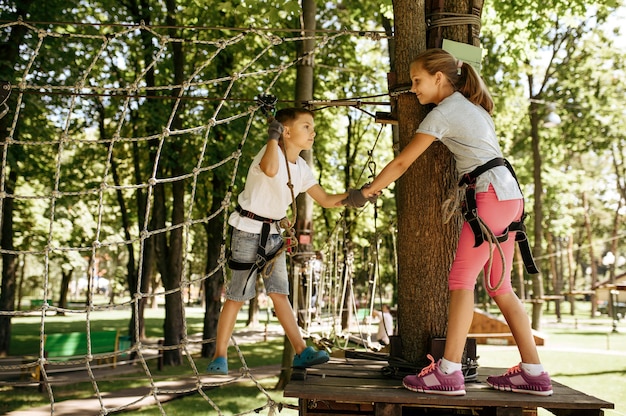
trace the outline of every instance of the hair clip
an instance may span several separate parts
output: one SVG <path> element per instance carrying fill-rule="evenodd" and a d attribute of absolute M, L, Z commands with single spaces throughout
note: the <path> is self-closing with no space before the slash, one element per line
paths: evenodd
<path fill-rule="evenodd" d="M 459 59 L 457 61 L 457 75 L 461 75 L 463 63 L 463 61 Z"/>

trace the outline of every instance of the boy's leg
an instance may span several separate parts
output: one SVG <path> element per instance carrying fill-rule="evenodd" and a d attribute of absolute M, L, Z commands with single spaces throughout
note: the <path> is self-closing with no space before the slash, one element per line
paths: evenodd
<path fill-rule="evenodd" d="M 272 300 L 275 312 L 277 317 L 296 353 L 299 354 L 306 348 L 306 343 L 302 337 L 292 308 L 287 295 L 273 293 L 268 294 Z"/>
<path fill-rule="evenodd" d="M 235 326 L 238 313 L 244 302 L 234 301 L 230 299 L 227 299 L 222 308 L 218 322 L 217 331 L 216 350 L 213 358 L 222 357 L 227 357 L 227 349 Z"/>

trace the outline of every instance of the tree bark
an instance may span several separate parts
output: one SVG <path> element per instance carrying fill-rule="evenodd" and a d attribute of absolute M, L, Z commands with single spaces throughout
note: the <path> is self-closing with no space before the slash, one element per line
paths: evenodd
<path fill-rule="evenodd" d="M 433 338 L 445 335 L 449 296 L 447 288 L 448 271 L 452 262 L 462 223 L 460 215 L 455 215 L 448 224 L 442 225 L 441 205 L 457 187 L 452 155 L 442 144 L 434 143 L 409 169 L 397 182 L 396 191 L 398 211 L 398 332 L 401 338 L 403 358 L 413 362 L 422 362 Z M 409 69 L 411 60 L 427 47 L 426 12 L 481 13 L 482 2 L 458 1 L 444 9 L 442 1 L 433 1 L 429 7 L 423 1 L 393 0 L 395 32 L 395 64 L 397 85 L 404 86 L 410 85 Z M 412 94 L 400 94 L 397 101 L 398 130 L 401 149 L 409 143 L 415 130 L 428 111 Z M 439 30 L 441 37 L 465 43 L 479 41 L 474 34 L 478 29 L 464 25 L 444 27 Z M 430 47 L 440 47 L 438 33 L 432 33 Z M 442 15 L 432 14 L 431 20 L 439 19 Z"/>
<path fill-rule="evenodd" d="M 533 154 L 534 203 L 533 211 L 534 215 L 534 244 L 532 250 L 534 258 L 541 259 L 543 252 L 542 242 L 543 240 L 543 224 L 542 201 L 543 190 L 542 173 L 542 160 L 540 148 L 539 125 L 540 120 L 538 109 L 537 100 L 531 99 L 530 104 L 531 143 Z M 531 325 L 533 329 L 540 330 L 543 305 L 544 287 L 540 264 L 538 264 L 539 273 L 533 275 L 532 282 L 532 297 L 533 301 L 532 306 L 532 314 Z M 533 83 L 533 77 L 529 75 L 529 85 L 532 89 Z"/>
<path fill-rule="evenodd" d="M 72 267 L 69 271 L 61 270 L 62 278 L 60 289 L 58 304 L 57 306 L 60 308 L 67 308 L 67 297 L 69 289 L 69 285 L 71 281 L 73 274 L 74 270 Z M 55 314 L 59 316 L 64 316 L 65 314 L 63 311 L 59 310 Z"/>
<path fill-rule="evenodd" d="M 313 90 L 314 56 L 312 52 L 315 46 L 314 32 L 316 28 L 316 5 L 315 0 L 302 0 L 302 35 L 312 39 L 304 39 L 298 46 L 297 55 L 305 57 L 297 64 L 295 97 L 297 103 L 304 103 L 310 101 L 313 97 Z M 297 212 L 295 228 L 299 244 L 299 252 L 313 252 L 313 200 L 306 194 L 302 194 L 296 198 Z M 282 369 L 276 386 L 277 390 L 285 387 L 291 377 L 291 368 L 294 352 L 293 347 L 285 335 L 282 364 Z M 309 166 L 313 166 L 313 154 L 311 150 L 300 153 Z"/>
<path fill-rule="evenodd" d="M 1 206 L 0 229 L 0 248 L 6 250 L 2 255 L 2 279 L 0 289 L 0 311 L 14 311 L 18 262 L 18 257 L 12 253 L 14 249 L 14 230 L 13 226 L 14 204 L 14 198 L 1 198 L 0 202 Z M 21 45 L 27 30 L 25 26 L 16 26 L 12 28 L 7 42 L 0 44 L 0 75 L 3 80 L 10 81 L 13 85 L 17 84 L 15 79 L 16 75 L 13 69 Z M 5 182 L 5 194 L 10 196 L 14 193 L 19 170 L 18 165 L 21 160 L 20 155 L 13 152 L 9 146 L 7 159 L 8 163 L 7 170 L 9 172 Z M 9 349 L 11 336 L 11 315 L 0 315 L 0 358 L 10 353 Z M 4 144 L 7 139 L 7 132 L 9 131 L 10 119 L 14 111 L 10 111 L 0 121 L 0 143 Z M 15 16 L 27 16 L 30 8 L 34 2 L 33 0 L 25 0 L 16 4 Z M 14 131 L 13 139 L 18 140 L 18 133 Z M 8 104 L 10 108 L 14 101 L 10 100 Z"/>

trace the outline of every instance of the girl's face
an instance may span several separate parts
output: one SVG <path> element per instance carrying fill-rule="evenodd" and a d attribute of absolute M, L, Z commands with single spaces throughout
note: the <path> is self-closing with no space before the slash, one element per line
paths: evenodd
<path fill-rule="evenodd" d="M 444 75 L 440 72 L 438 72 L 432 75 L 425 71 L 419 63 L 413 63 L 410 68 L 410 76 L 412 83 L 411 92 L 415 93 L 421 105 L 434 103 L 437 104 L 450 94 L 443 90 L 446 84 Z"/>
<path fill-rule="evenodd" d="M 316 134 L 314 128 L 315 127 L 314 118 L 309 114 L 300 114 L 295 120 L 285 125 L 285 131 L 282 136 L 287 140 L 288 140 L 290 145 L 294 146 L 302 150 L 307 150 L 311 149 Z"/>

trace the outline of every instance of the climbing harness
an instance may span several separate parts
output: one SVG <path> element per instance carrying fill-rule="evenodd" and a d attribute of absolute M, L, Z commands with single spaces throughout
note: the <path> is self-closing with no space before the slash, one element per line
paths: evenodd
<path fill-rule="evenodd" d="M 530 274 L 535 274 L 539 273 L 534 261 L 527 238 L 526 229 L 524 222 L 526 215 L 523 211 L 519 221 L 512 222 L 504 231 L 501 236 L 495 236 L 478 215 L 476 203 L 476 180 L 483 173 L 497 166 L 505 166 L 509 170 L 519 186 L 519 182 L 511 164 L 505 158 L 495 158 L 478 167 L 471 172 L 463 175 L 458 185 L 461 187 L 465 186 L 465 200 L 462 206 L 462 211 L 465 219 L 472 229 L 475 239 L 474 247 L 477 247 L 486 241 L 490 244 L 496 244 L 499 249 L 499 244 L 507 240 L 509 232 L 516 232 L 515 240 L 518 244 L 526 270 Z M 502 284 L 502 278 L 498 285 L 494 288 L 489 287 L 489 289 L 495 290 Z"/>
<path fill-rule="evenodd" d="M 255 272 L 259 271 L 269 276 L 273 267 L 267 270 L 268 266 L 273 266 L 273 261 L 277 255 L 281 252 L 281 248 L 285 245 L 282 241 L 280 245 L 273 253 L 266 253 L 266 246 L 270 233 L 272 224 L 278 225 L 281 221 L 260 216 L 244 209 L 237 205 L 236 210 L 240 215 L 263 223 L 255 261 L 253 262 L 240 262 L 229 256 L 228 263 L 229 267 L 233 270 L 250 270 L 242 293 L 244 293 L 250 279 Z"/>
<path fill-rule="evenodd" d="M 281 146 L 285 159 L 288 177 L 288 181 L 287 185 L 291 191 L 292 203 L 292 210 L 294 217 L 294 221 L 290 221 L 285 217 L 281 219 L 273 219 L 260 216 L 250 211 L 244 210 L 241 206 L 237 205 L 236 210 L 240 215 L 257 221 L 262 222 L 262 227 L 255 262 L 240 262 L 232 258 L 232 253 L 228 253 L 228 265 L 233 270 L 249 270 L 243 290 L 244 293 L 250 279 L 257 271 L 266 277 L 272 273 L 275 260 L 284 250 L 290 253 L 295 253 L 297 248 L 297 241 L 292 224 L 295 224 L 296 206 L 296 202 L 286 152 L 285 152 L 284 144 Z M 257 101 L 269 124 L 274 120 L 275 111 L 276 97 L 272 95 L 259 95 Z M 272 225 L 274 225 L 280 230 L 281 228 L 285 230 L 287 235 L 276 250 L 272 253 L 267 253 L 266 248 Z"/>

